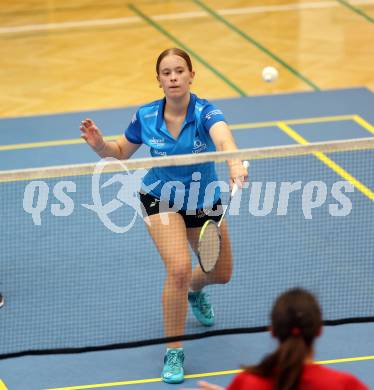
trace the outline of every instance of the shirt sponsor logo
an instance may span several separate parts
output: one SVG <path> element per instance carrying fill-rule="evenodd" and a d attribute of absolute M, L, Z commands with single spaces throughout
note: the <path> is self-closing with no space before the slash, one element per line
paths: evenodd
<path fill-rule="evenodd" d="M 214 109 L 216 110 L 213 110 L 209 112 L 205 115 L 205 119 L 208 120 L 209 120 L 213 117 L 217 115 L 223 115 L 222 111 L 218 109 Z"/>
<path fill-rule="evenodd" d="M 158 111 L 157 111 L 144 115 L 144 118 L 149 118 L 154 117 L 158 115 Z"/>
<path fill-rule="evenodd" d="M 152 146 L 153 145 L 163 146 L 165 143 L 165 142 L 164 138 L 161 138 L 157 139 L 153 137 L 149 140 L 149 142 Z"/>
<path fill-rule="evenodd" d="M 167 156 L 167 153 L 165 151 L 161 151 L 156 149 L 153 149 L 154 154 L 156 155 L 163 156 Z"/>
<path fill-rule="evenodd" d="M 200 140 L 199 139 L 196 139 L 194 140 L 193 151 L 191 152 L 195 153 L 199 153 L 203 152 L 207 149 L 207 145 Z"/>

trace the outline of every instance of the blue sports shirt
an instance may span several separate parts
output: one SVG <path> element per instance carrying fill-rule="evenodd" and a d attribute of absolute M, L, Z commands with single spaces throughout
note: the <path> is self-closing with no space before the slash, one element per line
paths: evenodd
<path fill-rule="evenodd" d="M 165 125 L 164 114 L 165 98 L 142 106 L 137 111 L 128 127 L 123 134 L 133 144 L 145 144 L 150 147 L 150 152 L 153 157 L 172 155 L 208 152 L 216 151 L 215 146 L 209 134 L 210 127 L 220 121 L 225 121 L 223 114 L 217 107 L 207 101 L 191 94 L 186 116 L 177 139 L 172 136 Z M 143 179 L 142 191 L 148 193 L 157 198 L 170 203 L 178 204 L 178 208 L 185 210 L 193 210 L 205 207 L 209 207 L 219 199 L 220 193 L 214 163 L 195 164 L 187 166 L 169 167 L 155 167 L 149 170 Z"/>

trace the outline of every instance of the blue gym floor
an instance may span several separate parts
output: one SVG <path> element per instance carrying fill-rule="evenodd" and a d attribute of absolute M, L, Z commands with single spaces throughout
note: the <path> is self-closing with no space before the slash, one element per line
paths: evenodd
<path fill-rule="evenodd" d="M 240 148 L 296 144 L 302 138 L 307 142 L 315 142 L 369 137 L 374 135 L 374 94 L 366 89 L 353 89 L 239 98 L 215 101 L 225 114 Z M 76 354 L 16 357 L 0 361 L 0 377 L 9 390 L 123 388 L 130 386 L 143 389 L 170 388 L 159 380 L 164 350 L 163 345 Z M 51 115 L 0 119 L 0 132 L 2 136 L 0 170 L 17 169 L 98 161 L 97 156 L 79 140 L 79 123 L 86 117 L 92 118 L 107 136 L 120 135 L 129 122 L 136 107 L 87 112 L 67 113 Z M 64 321 L 68 322 L 74 338 L 74 325 L 78 334 L 79 322 L 60 317 L 47 323 L 48 311 L 44 325 L 40 325 L 36 305 L 48 306 L 48 295 L 35 292 L 31 287 L 40 270 L 29 272 L 26 267 L 22 276 L 12 273 L 11 263 L 4 261 L 0 267 L 0 286 L 7 302 L 0 312 L 2 331 L 0 337 L 0 353 L 12 353 L 24 349 L 33 349 L 35 340 L 53 342 L 54 335 L 52 327 Z M 182 387 L 192 387 L 202 377 L 214 383 L 226 385 L 242 364 L 254 363 L 275 346 L 268 333 L 250 334 L 210 337 L 185 343 L 186 359 L 186 382 Z M 372 369 L 374 357 L 374 323 L 327 326 L 317 345 L 316 360 L 340 370 L 352 372 L 369 386 L 374 388 L 374 374 Z M 358 168 L 344 160 L 344 153 L 334 160 L 366 186 L 370 192 L 374 191 L 373 154 L 364 152 Z M 3 227 L 0 245 L 9 251 L 13 248 L 6 240 L 23 222 L 26 226 L 29 216 L 20 214 Z M 359 242 L 361 253 L 368 257 L 373 256 L 372 223 L 364 232 L 365 224 L 357 220 L 363 239 Z M 374 304 L 372 292 L 374 270 L 372 266 L 357 284 L 362 290 L 351 293 L 367 295 L 365 300 Z M 76 287 L 67 283 L 68 289 L 59 303 L 62 314 L 66 314 L 65 309 L 76 296 Z M 40 245 L 36 243 L 20 251 L 18 262 L 27 261 L 27 256 Z M 20 229 L 19 242 L 13 244 L 15 249 L 28 237 L 31 230 L 27 227 Z M 369 222 L 374 213 L 372 200 L 366 199 L 365 216 Z M 299 138 L 292 137 L 279 127 L 280 121 L 289 125 Z M 19 198 L 6 199 L 9 210 L 22 201 L 23 192 Z M 134 157 L 147 157 L 147 149 L 141 148 Z M 3 203 L 1 215 L 4 221 L 9 214 Z M 253 163 L 250 179 L 259 175 Z M 261 279 L 252 289 L 261 292 Z M 250 297 L 245 297 L 249 312 L 251 305 Z M 341 313 L 347 317 L 355 317 L 354 313 Z M 17 307 L 17 314 L 12 316 L 12 307 Z M 224 293 L 226 285 L 219 290 L 219 295 Z M 92 294 L 99 291 L 92 285 Z M 14 347 L 13 342 L 17 339 L 18 346 Z M 219 306 L 219 296 L 214 298 Z M 84 329 L 90 331 L 89 323 Z M 98 293 L 94 300 L 101 299 Z M 347 278 L 354 277 L 347 272 Z"/>

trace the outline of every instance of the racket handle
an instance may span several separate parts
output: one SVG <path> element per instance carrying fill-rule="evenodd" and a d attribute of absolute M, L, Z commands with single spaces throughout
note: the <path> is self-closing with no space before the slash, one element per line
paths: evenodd
<path fill-rule="evenodd" d="M 235 182 L 234 184 L 231 193 L 230 198 L 228 204 L 224 210 L 218 223 L 218 227 L 220 227 L 225 216 L 230 206 L 231 201 L 234 196 L 238 190 L 239 189 L 237 184 Z M 249 166 L 249 162 L 247 161 L 243 161 L 243 167 L 247 169 Z"/>

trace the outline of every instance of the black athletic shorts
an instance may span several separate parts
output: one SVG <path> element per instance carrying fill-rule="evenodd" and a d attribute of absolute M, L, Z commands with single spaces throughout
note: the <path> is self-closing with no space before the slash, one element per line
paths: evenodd
<path fill-rule="evenodd" d="M 207 220 L 213 220 L 217 222 L 219 221 L 223 210 L 221 200 L 220 198 L 213 206 L 211 209 L 198 209 L 193 212 L 189 211 L 187 215 L 187 210 L 181 210 L 175 211 L 183 217 L 185 224 L 187 228 L 202 227 Z M 160 213 L 160 200 L 151 195 L 140 192 L 140 200 L 143 206 L 143 212 L 144 216 L 149 216 Z M 214 212 L 214 215 L 210 215 L 210 214 Z"/>

